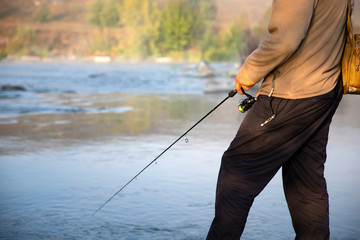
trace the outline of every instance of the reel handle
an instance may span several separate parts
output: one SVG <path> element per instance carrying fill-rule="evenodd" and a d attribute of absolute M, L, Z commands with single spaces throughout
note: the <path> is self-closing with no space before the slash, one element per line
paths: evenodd
<path fill-rule="evenodd" d="M 234 89 L 232 90 L 228 93 L 228 97 L 232 97 L 236 95 L 237 91 L 238 90 Z M 255 98 L 249 94 L 245 92 L 245 91 L 241 86 L 241 92 L 242 90 L 243 94 L 249 98 Z"/>

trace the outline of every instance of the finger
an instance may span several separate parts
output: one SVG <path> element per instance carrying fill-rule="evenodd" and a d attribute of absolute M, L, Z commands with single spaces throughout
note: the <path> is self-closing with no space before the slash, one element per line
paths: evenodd
<path fill-rule="evenodd" d="M 245 85 L 241 85 L 241 87 L 245 90 L 243 91 L 247 91 L 251 88 L 250 87 Z"/>
<path fill-rule="evenodd" d="M 243 95 L 243 91 L 241 90 L 241 86 L 238 82 L 237 80 L 235 83 L 235 88 L 238 93 L 242 95 Z"/>

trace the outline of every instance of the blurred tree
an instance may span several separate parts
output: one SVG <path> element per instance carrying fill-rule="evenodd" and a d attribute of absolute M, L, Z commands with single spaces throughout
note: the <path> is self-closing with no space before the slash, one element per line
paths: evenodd
<path fill-rule="evenodd" d="M 201 23 L 199 16 L 199 13 L 192 8 L 187 0 L 174 0 L 167 3 L 163 11 L 161 19 L 160 32 L 160 45 L 163 50 L 167 51 L 176 50 L 174 51 L 184 50 L 188 49 L 196 40 L 197 34 L 199 31 Z"/>
<path fill-rule="evenodd" d="M 0 60 L 5 59 L 7 56 L 7 54 L 5 50 L 4 49 L 0 49 Z"/>
<path fill-rule="evenodd" d="M 216 4 L 215 4 L 214 0 L 197 0 L 192 2 L 193 8 L 198 9 L 199 14 L 200 22 L 203 23 L 201 28 L 198 32 L 199 38 L 197 42 L 197 45 L 200 50 L 201 54 L 201 59 L 204 60 L 209 61 L 222 59 L 221 55 L 223 54 L 218 51 L 219 49 L 221 40 L 221 36 L 218 36 L 218 32 L 214 26 L 214 22 L 216 18 L 217 10 Z"/>
<path fill-rule="evenodd" d="M 217 8 L 214 0 L 198 0 L 199 2 L 199 9 L 201 17 L 206 21 L 214 21 L 216 17 L 217 12 Z"/>
<path fill-rule="evenodd" d="M 205 51 L 202 52 L 202 59 L 208 61 L 215 61 L 232 60 L 230 55 L 234 53 L 230 51 L 229 50 L 224 43 L 224 39 L 223 35 L 217 32 L 211 33 L 211 31 L 210 30 L 209 34 L 204 34 L 211 38 L 210 44 L 208 46 Z"/>
<path fill-rule="evenodd" d="M 101 14 L 103 10 L 104 6 L 104 5 L 103 1 L 99 0 L 95 0 L 90 6 L 90 20 L 89 18 L 90 23 L 95 24 L 93 25 L 101 26 L 102 23 L 101 18 Z"/>
<path fill-rule="evenodd" d="M 202 59 L 209 61 L 222 61 L 235 60 L 239 58 L 238 53 L 236 40 L 237 38 L 234 33 L 234 28 L 229 28 L 218 31 L 209 29 L 205 32 L 203 40 L 200 42 L 200 46 L 202 53 Z"/>
<path fill-rule="evenodd" d="M 11 40 L 6 46 L 5 50 L 7 54 L 11 55 L 18 56 L 26 54 L 26 51 L 34 45 L 36 41 L 37 34 L 35 30 L 27 26 L 23 27 L 18 27 Z"/>
<path fill-rule="evenodd" d="M 97 29 L 90 34 L 88 40 L 89 38 L 88 46 L 87 51 L 88 49 L 88 54 L 95 55 L 109 55 L 111 54 L 111 50 L 114 44 L 114 41 L 109 33 L 108 29 L 104 28 L 106 29 Z"/>
<path fill-rule="evenodd" d="M 147 57 L 157 53 L 158 51 L 157 43 L 159 38 L 160 14 L 158 7 L 149 0 L 123 0 L 122 4 L 120 8 L 121 16 L 121 20 L 120 22 L 125 29 L 127 36 L 123 40 L 127 42 L 121 42 L 121 38 L 119 45 L 132 46 L 126 49 L 121 48 L 129 54 L 134 54 L 141 57 Z M 129 44 L 130 41 L 133 44 Z"/>
<path fill-rule="evenodd" d="M 50 12 L 48 0 L 43 0 L 40 5 L 38 9 L 35 14 L 34 19 L 34 21 L 41 22 L 47 22 L 50 18 Z"/>
<path fill-rule="evenodd" d="M 213 60 L 211 56 L 209 60 L 209 56 L 207 56 L 207 53 L 213 49 L 218 47 L 217 44 L 219 38 L 217 37 L 217 33 L 214 28 L 210 27 L 206 27 L 205 31 L 202 38 L 199 42 L 199 45 L 198 43 L 201 53 L 201 58 L 204 60 L 209 61 Z"/>
<path fill-rule="evenodd" d="M 225 34 L 224 44 L 228 50 L 229 51 L 233 52 L 233 56 L 235 57 L 237 55 L 240 59 L 244 57 L 246 50 L 246 43 L 245 38 L 247 33 L 245 31 L 247 23 L 246 21 L 247 17 L 245 12 L 242 12 L 239 16 L 230 26 Z"/>
<path fill-rule="evenodd" d="M 90 6 L 90 23 L 100 27 L 114 27 L 119 25 L 120 21 L 120 13 L 119 9 L 121 4 L 122 4 L 122 0 L 109 0 L 105 1 L 99 0 L 95 0 Z"/>
<path fill-rule="evenodd" d="M 121 3 L 121 2 L 117 0 L 113 0 L 111 1 L 107 1 L 103 7 L 100 13 L 100 20 L 101 26 L 113 27 L 119 25 L 120 15 L 119 7 Z"/>

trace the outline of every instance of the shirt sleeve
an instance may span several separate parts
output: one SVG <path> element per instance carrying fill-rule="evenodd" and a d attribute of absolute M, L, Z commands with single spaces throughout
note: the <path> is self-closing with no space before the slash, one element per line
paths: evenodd
<path fill-rule="evenodd" d="M 313 15 L 315 0 L 273 0 L 272 8 L 272 12 L 268 29 L 268 35 L 255 51 L 249 55 L 244 64 L 250 80 L 256 83 L 258 82 L 278 66 L 287 60 L 297 49 L 302 41 L 306 36 Z"/>

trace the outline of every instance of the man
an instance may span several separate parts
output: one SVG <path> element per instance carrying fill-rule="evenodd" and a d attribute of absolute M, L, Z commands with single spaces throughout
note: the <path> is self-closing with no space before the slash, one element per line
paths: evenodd
<path fill-rule="evenodd" d="M 282 168 L 284 190 L 297 239 L 320 240 L 329 238 L 329 214 L 328 197 L 324 172 L 329 125 L 342 96 L 342 87 L 340 62 L 344 46 L 345 26 L 347 11 L 347 0 L 273 0 L 268 36 L 253 53 L 249 55 L 236 77 L 235 89 L 242 95 L 241 88 L 247 90 L 264 78 L 260 87 L 258 99 L 243 121 L 234 139 L 223 156 L 219 173 L 216 193 L 215 216 L 207 236 L 208 240 L 218 240 L 239 239 L 244 229 L 248 213 L 255 197 L 260 193 L 280 168 Z"/>

